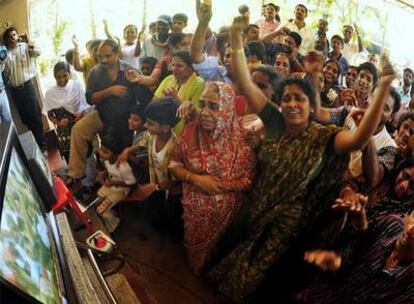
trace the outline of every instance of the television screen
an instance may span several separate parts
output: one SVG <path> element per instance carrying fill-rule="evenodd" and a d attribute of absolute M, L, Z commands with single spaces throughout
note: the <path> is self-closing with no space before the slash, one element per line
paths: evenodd
<path fill-rule="evenodd" d="M 45 203 L 47 208 L 50 209 L 56 201 L 54 186 L 53 176 L 47 161 L 43 155 L 34 138 L 31 131 L 29 131 L 19 135 L 19 140 L 21 144 L 26 155 L 26 157 L 29 163 L 29 167 L 32 172 L 32 175 L 37 177 L 34 181 L 37 188 L 41 197 Z"/>
<path fill-rule="evenodd" d="M 41 209 L 41 203 L 35 187 L 30 178 L 29 174 L 26 170 L 15 149 L 12 148 L 4 195 L 0 221 L 0 273 L 0 277 L 41 303 L 61 303 L 62 299 L 57 276 L 57 261 L 53 251 L 53 241 L 48 229 L 46 221 Z"/>

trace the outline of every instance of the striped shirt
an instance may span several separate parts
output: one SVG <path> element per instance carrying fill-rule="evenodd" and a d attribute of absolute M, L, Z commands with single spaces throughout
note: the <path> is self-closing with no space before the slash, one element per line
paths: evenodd
<path fill-rule="evenodd" d="M 390 215 L 378 220 L 377 225 L 373 226 L 360 240 L 353 240 L 340 250 L 344 263 L 343 270 L 333 276 L 315 279 L 308 290 L 306 297 L 307 303 L 341 304 L 360 303 L 414 304 L 414 261 L 406 265 L 398 265 L 393 268 L 386 269 L 385 264 L 387 259 L 393 250 L 395 245 L 396 240 L 400 237 L 404 230 L 404 221 L 401 217 L 394 215 Z"/>
<path fill-rule="evenodd" d="M 17 43 L 16 47 L 8 50 L 8 55 L 5 64 L 4 68 L 4 72 L 5 80 L 8 85 L 12 87 L 17 87 L 22 85 L 29 80 L 36 76 L 36 69 L 34 57 L 29 54 L 29 48 L 27 43 L 19 42 L 21 43 Z"/>

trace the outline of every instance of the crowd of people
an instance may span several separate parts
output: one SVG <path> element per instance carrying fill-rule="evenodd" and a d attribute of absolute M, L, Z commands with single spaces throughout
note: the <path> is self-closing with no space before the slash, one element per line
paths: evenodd
<path fill-rule="evenodd" d="M 364 48 L 356 25 L 344 25 L 342 33 L 328 34 L 328 20 L 321 18 L 316 32 L 305 22 L 309 12 L 305 5 L 297 4 L 291 20 L 281 20 L 279 13 L 282 8 L 272 3 L 265 4 L 262 9 L 263 16 L 254 24 L 248 7 L 244 4 L 230 26 L 224 26 L 216 33 L 208 26 L 213 14 L 211 1 L 196 0 L 197 27 L 193 33 L 184 33 L 189 18 L 185 14 L 163 15 L 149 25 L 149 38 L 133 24 L 124 28 L 123 41 L 111 33 L 107 20 L 103 21 L 107 38 L 90 40 L 86 45 L 89 54 L 81 56 L 78 38 L 72 37 L 74 48 L 67 51 L 66 60 L 56 63 L 53 71 L 57 84 L 46 91 L 42 110 L 34 85 L 36 48 L 12 26 L 3 35 L 4 46 L 0 51 L 5 86 L 0 80 L 0 121 L 11 120 L 5 87 L 8 91 L 24 123 L 29 127 L 42 151 L 47 149 L 42 127 L 42 112 L 55 125 L 61 154 L 68 164 L 67 185 L 78 195 L 90 194 L 97 197 L 96 209 L 110 232 L 116 230 L 121 220 L 113 208 L 129 195 L 151 204 L 153 224 L 184 244 L 188 263 L 195 275 L 203 276 L 216 289 L 226 302 L 243 303 L 263 303 L 269 300 L 284 303 L 414 303 L 414 123 L 414 71 L 408 67 L 403 71 L 401 88 L 392 85 L 397 76 L 386 55 L 378 63 L 374 55 L 358 66 L 352 65 L 354 57 Z M 74 70 L 82 72 L 86 90 Z M 96 180 L 101 186 L 94 192 L 93 184 Z"/>

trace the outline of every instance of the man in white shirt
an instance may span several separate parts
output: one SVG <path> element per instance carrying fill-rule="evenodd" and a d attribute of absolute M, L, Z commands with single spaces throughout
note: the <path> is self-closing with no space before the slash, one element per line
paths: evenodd
<path fill-rule="evenodd" d="M 403 72 L 403 85 L 398 90 L 401 97 L 401 102 L 403 107 L 408 109 L 409 105 L 410 102 L 414 92 L 412 88 L 414 80 L 414 71 L 410 68 L 405 68 Z"/>
<path fill-rule="evenodd" d="M 351 41 L 352 37 L 354 33 L 354 28 L 350 25 L 344 25 L 343 29 L 344 41 L 344 47 L 342 51 L 343 56 L 348 62 L 352 63 L 352 60 L 354 56 L 358 53 L 363 51 L 363 47 L 362 40 L 360 36 L 357 28 L 355 24 L 354 26 L 357 37 L 358 43 L 352 42 Z"/>
<path fill-rule="evenodd" d="M 40 55 L 33 45 L 29 45 L 27 35 L 18 35 L 16 28 L 10 27 L 3 33 L 3 40 L 8 50 L 7 58 L 5 61 L 3 74 L 5 82 L 10 90 L 11 95 L 15 105 L 23 122 L 32 132 L 38 145 L 42 151 L 47 151 L 47 146 L 45 137 L 43 131 L 41 107 L 38 100 L 34 82 L 33 80 L 37 74 L 35 62 L 34 58 Z"/>
<path fill-rule="evenodd" d="M 301 47 L 299 51 L 302 55 L 306 55 L 310 51 L 314 50 L 315 46 L 315 36 L 313 31 L 308 27 L 306 27 L 305 19 L 308 15 L 308 11 L 306 7 L 302 4 L 298 4 L 295 8 L 294 15 L 295 13 L 295 19 L 288 22 L 285 26 L 287 28 L 291 31 L 299 33 L 302 39 Z"/>

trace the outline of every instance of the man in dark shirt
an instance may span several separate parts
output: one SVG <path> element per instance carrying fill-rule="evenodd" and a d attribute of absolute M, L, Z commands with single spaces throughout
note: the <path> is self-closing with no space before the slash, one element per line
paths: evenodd
<path fill-rule="evenodd" d="M 72 130 L 69 165 L 69 175 L 74 179 L 79 179 L 83 177 L 85 173 L 88 148 L 89 144 L 97 133 L 110 131 L 113 135 L 122 137 L 125 144 L 129 144 L 132 139 L 132 135 L 128 128 L 128 119 L 130 110 L 133 105 L 138 105 L 144 108 L 147 103 L 151 100 L 153 94 L 147 87 L 129 82 L 125 73 L 129 67 L 119 59 L 119 47 L 115 41 L 109 39 L 103 41 L 98 50 L 98 58 L 100 64 L 93 68 L 89 75 L 86 91 L 86 96 L 88 103 L 95 105 L 95 109 L 75 124 Z"/>

